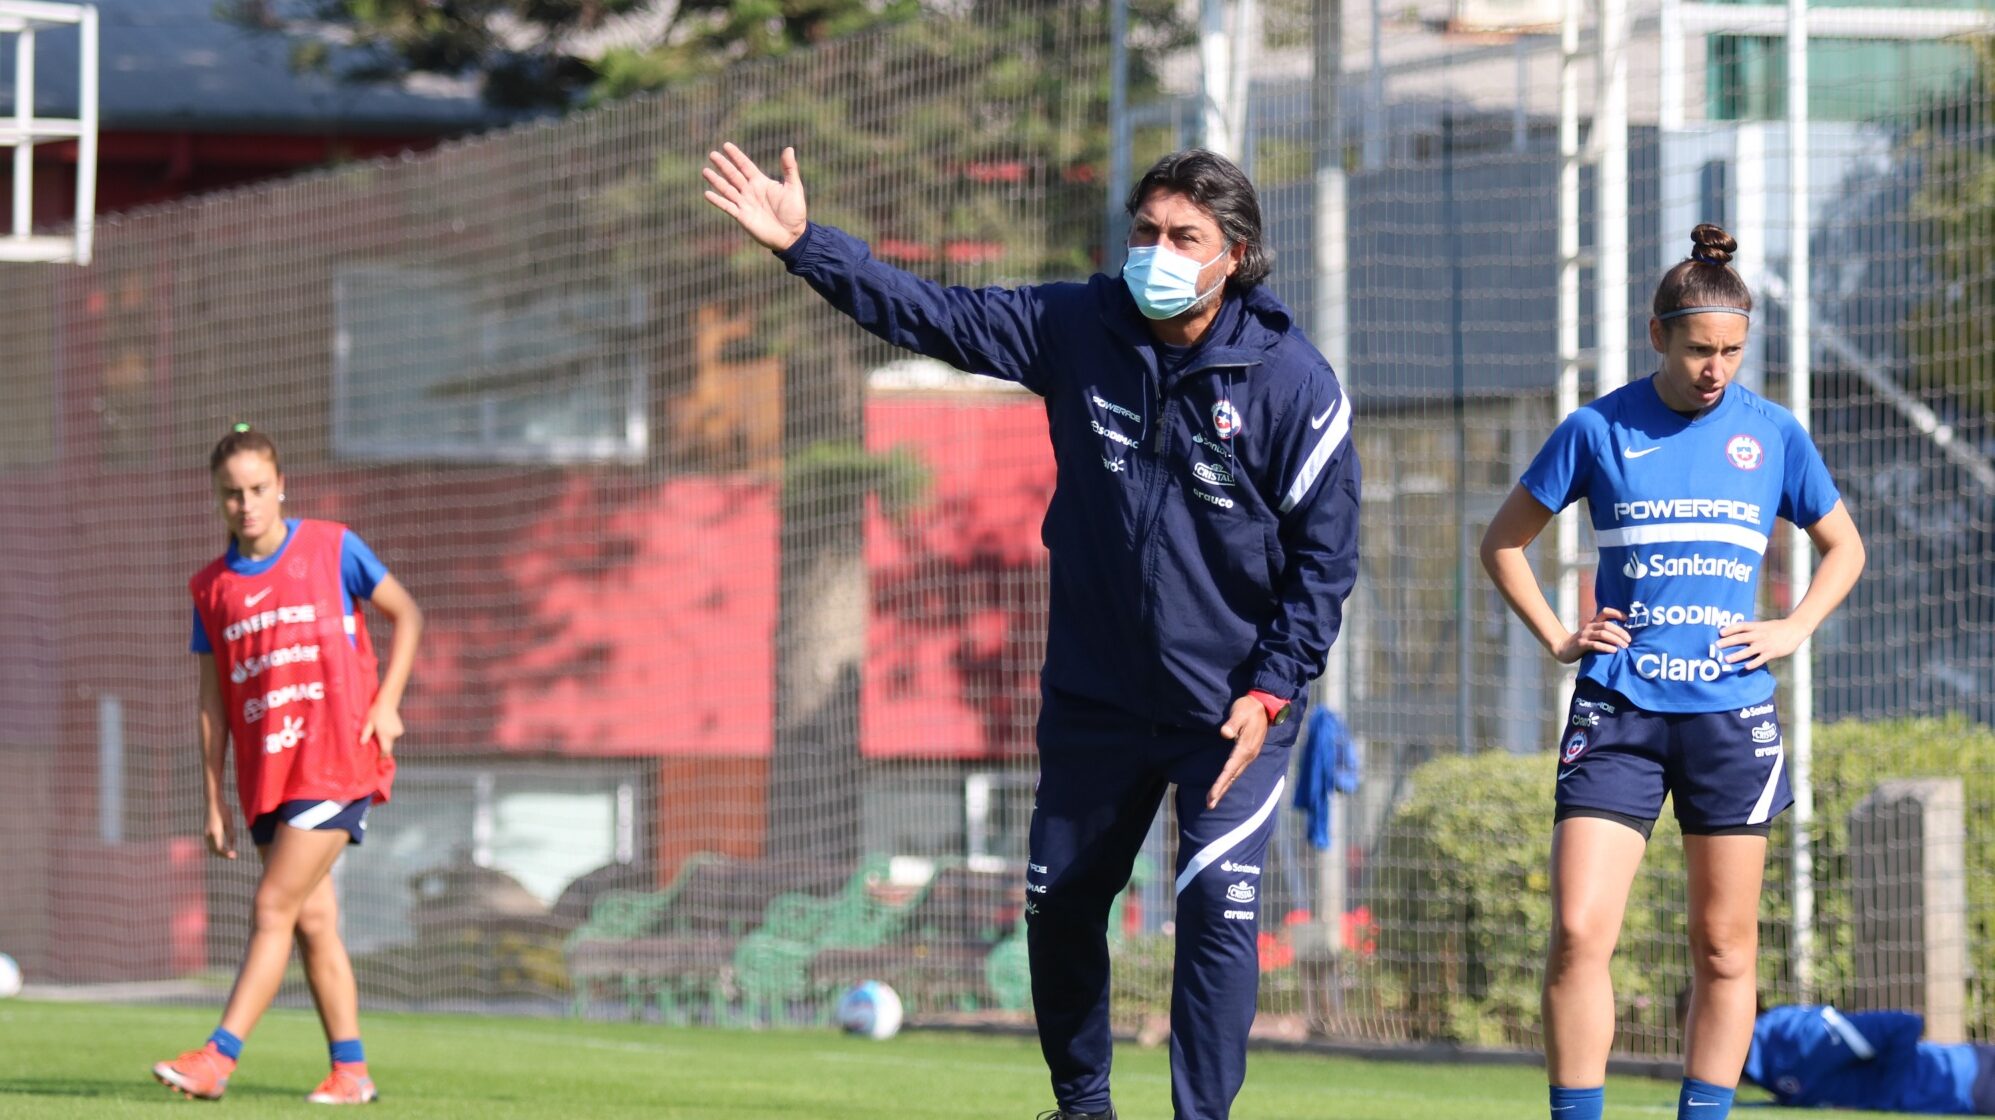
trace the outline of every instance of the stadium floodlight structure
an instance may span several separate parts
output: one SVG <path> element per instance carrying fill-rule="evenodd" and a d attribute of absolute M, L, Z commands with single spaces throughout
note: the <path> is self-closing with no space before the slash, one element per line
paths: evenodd
<path fill-rule="evenodd" d="M 14 103 L 12 116 L 0 117 L 0 145 L 13 147 L 12 212 L 9 231 L 0 238 L 0 261 L 90 263 L 91 255 L 97 158 L 99 62 L 98 15 L 95 6 L 23 0 L 0 0 L 0 37 L 11 36 L 15 39 Z M 35 236 L 33 229 L 34 149 L 38 144 L 73 140 L 77 144 L 74 223 L 70 235 Z M 78 77 L 77 115 L 73 118 L 41 117 L 35 112 L 37 32 L 69 26 L 78 28 Z"/>

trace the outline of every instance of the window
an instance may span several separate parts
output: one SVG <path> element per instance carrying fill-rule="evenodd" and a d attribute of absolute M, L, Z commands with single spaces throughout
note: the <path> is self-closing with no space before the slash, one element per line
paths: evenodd
<path fill-rule="evenodd" d="M 1959 95 L 1974 74 L 1976 57 L 1973 45 L 1959 42 L 1868 41 L 1811 37 L 1808 71 L 1809 109 L 1812 119 L 1858 121 L 1915 112 L 1948 95 Z M 1786 56 L 1783 36 L 1712 35 L 1708 40 L 1707 80 L 1711 120 L 1781 120 L 1786 115 Z"/>
<path fill-rule="evenodd" d="M 486 292 L 477 282 L 442 271 L 383 266 L 356 266 L 342 270 L 335 279 L 333 448 L 340 457 L 378 461 L 571 462 L 640 460 L 648 444 L 647 395 L 642 358 L 628 340 L 645 315 L 643 295 L 634 289 L 604 288 L 526 294 Z"/>
<path fill-rule="evenodd" d="M 502 874 L 550 909 L 570 882 L 608 864 L 647 865 L 645 830 L 637 812 L 645 791 L 636 766 L 570 759 L 554 764 L 527 762 L 405 764 L 398 776 L 393 801 L 370 815 L 365 857 L 340 861 L 337 870 L 344 908 L 353 916 L 344 930 L 349 947 L 356 953 L 416 940 L 414 913 L 426 876 L 444 869 L 478 868 Z"/>

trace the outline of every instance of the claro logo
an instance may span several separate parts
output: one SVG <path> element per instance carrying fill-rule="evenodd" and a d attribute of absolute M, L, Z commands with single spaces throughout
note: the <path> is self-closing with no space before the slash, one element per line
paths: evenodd
<path fill-rule="evenodd" d="M 1707 658 L 1684 658 L 1665 653 L 1642 653 L 1633 660 L 1637 674 L 1647 679 L 1674 682 L 1715 682 L 1726 673 L 1735 671 L 1736 667 L 1722 660 L 1721 652 L 1713 645 Z"/>

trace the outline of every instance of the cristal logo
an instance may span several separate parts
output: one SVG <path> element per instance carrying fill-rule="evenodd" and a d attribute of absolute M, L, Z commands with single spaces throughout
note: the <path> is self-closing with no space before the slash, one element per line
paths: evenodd
<path fill-rule="evenodd" d="M 1256 895 L 1256 891 L 1253 885 L 1243 881 L 1229 885 L 1226 890 L 1226 897 L 1231 901 L 1238 903 L 1246 903 L 1254 901 Z"/>
<path fill-rule="evenodd" d="M 1779 736 L 1779 727 L 1770 720 L 1761 723 L 1752 728 L 1750 734 L 1753 741 L 1757 743 L 1773 743 Z"/>
<path fill-rule="evenodd" d="M 1202 482 L 1218 486 L 1235 486 L 1235 478 L 1230 472 L 1203 462 L 1194 463 L 1192 470 L 1195 476 Z"/>

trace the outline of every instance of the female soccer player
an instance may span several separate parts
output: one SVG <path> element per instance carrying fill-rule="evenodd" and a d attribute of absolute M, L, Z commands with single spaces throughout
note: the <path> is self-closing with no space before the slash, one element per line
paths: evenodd
<path fill-rule="evenodd" d="M 235 838 L 222 796 L 225 741 L 234 740 L 239 800 L 263 865 L 248 948 L 221 1020 L 205 1045 L 152 1068 L 155 1078 L 191 1098 L 220 1099 L 247 1037 L 278 991 L 295 939 L 329 1044 L 332 1071 L 307 1099 L 313 1103 L 358 1104 L 376 1099 L 359 1035 L 356 981 L 338 929 L 337 898 L 329 873 L 345 846 L 362 842 L 370 804 L 388 800 L 394 773 L 393 749 L 404 728 L 397 710 L 416 655 L 423 615 L 414 600 L 357 535 L 338 523 L 283 518 L 284 480 L 276 446 L 266 435 L 240 423 L 216 445 L 209 459 L 213 487 L 231 538 L 225 554 L 191 578 L 194 618 L 191 646 L 200 661 L 199 735 L 205 772 L 206 840 L 215 855 L 235 859 Z M 386 674 L 377 678 L 377 663 L 357 604 L 370 601 L 394 626 Z"/>
<path fill-rule="evenodd" d="M 1598 1120 L 1615 1017 L 1609 967 L 1634 874 L 1667 794 L 1682 827 L 1689 878 L 1689 935 L 1695 971 L 1678 1116 L 1720 1120 L 1727 1115 L 1752 1035 L 1758 903 L 1770 821 L 1791 802 L 1769 662 L 1791 654 L 1842 601 L 1864 566 L 1863 543 L 1816 448 L 1790 413 L 1732 382 L 1743 356 L 1753 298 L 1728 264 L 1737 243 L 1716 225 L 1693 230 L 1693 253 L 1666 274 L 1655 293 L 1649 338 L 1662 359 L 1658 371 L 1576 410 L 1557 428 L 1494 518 L 1481 545 L 1482 562 L 1511 607 L 1556 659 L 1582 662 L 1568 720 L 1561 733 L 1551 860 L 1554 919 L 1543 997 L 1552 1120 Z M 1599 551 L 1595 615 L 1570 634 L 1547 602 L 1524 553 L 1555 512 L 1585 497 Z M 1807 593 L 1785 618 L 1755 619 L 1756 587 L 1777 514 L 1808 532 L 1821 561 Z"/>

